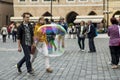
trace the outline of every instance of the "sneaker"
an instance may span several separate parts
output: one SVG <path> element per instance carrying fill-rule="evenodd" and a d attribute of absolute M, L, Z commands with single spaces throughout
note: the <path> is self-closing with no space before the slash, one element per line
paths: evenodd
<path fill-rule="evenodd" d="M 118 65 L 120 66 L 120 62 Z"/>
<path fill-rule="evenodd" d="M 114 65 L 110 68 L 115 69 L 119 68 L 118 67 L 117 65 Z"/>
<path fill-rule="evenodd" d="M 48 68 L 47 67 L 46 72 L 51 73 L 54 71 L 50 68 Z"/>
<path fill-rule="evenodd" d="M 86 50 L 83 49 L 80 51 L 84 52 Z"/>
<path fill-rule="evenodd" d="M 18 73 L 22 73 L 21 69 L 19 67 L 17 63 L 16 65 L 15 65 L 18 71 Z"/>

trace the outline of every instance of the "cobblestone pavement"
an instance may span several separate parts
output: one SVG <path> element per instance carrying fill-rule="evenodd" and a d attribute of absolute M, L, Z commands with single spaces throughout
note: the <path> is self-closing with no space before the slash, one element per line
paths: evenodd
<path fill-rule="evenodd" d="M 44 57 L 39 54 L 37 58 L 33 64 L 33 67 L 35 71 L 35 76 L 28 76 L 27 73 L 25 65 L 25 63 L 22 68 L 23 73 L 21 74 L 17 74 L 17 70 L 15 66 L 16 63 L 22 58 L 23 54 L 24 53 L 18 53 L 17 50 L 17 44 L 12 42 L 12 40 L 8 39 L 7 38 L 7 43 L 2 43 L 1 38 L 0 41 L 0 80 L 120 80 L 120 68 L 115 70 L 111 69 L 111 65 L 107 64 L 110 60 L 110 56 L 108 44 L 108 38 L 96 38 L 95 41 L 97 52 L 98 53 L 87 53 L 88 49 L 88 41 L 86 38 L 86 45 L 85 52 L 81 52 L 79 49 L 77 42 L 77 39 L 67 39 L 65 40 L 66 44 L 65 52 L 62 56 L 54 58 L 50 58 L 51 66 L 53 69 L 54 70 L 53 73 L 46 73 L 45 68 L 44 61 Z"/>

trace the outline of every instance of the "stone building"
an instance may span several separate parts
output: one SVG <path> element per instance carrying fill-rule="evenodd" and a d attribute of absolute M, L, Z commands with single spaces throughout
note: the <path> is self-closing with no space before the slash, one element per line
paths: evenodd
<path fill-rule="evenodd" d="M 0 0 L 0 28 L 4 25 L 8 25 L 10 22 L 10 17 L 14 15 L 13 8 L 13 0 Z"/>
<path fill-rule="evenodd" d="M 109 0 L 108 5 L 108 9 L 109 13 L 108 14 L 109 21 L 110 23 L 110 18 L 114 16 L 115 17 L 118 19 L 120 15 L 120 0 Z M 109 22 L 108 24 L 110 24 Z"/>
<path fill-rule="evenodd" d="M 105 19 L 107 22 L 108 20 L 107 25 L 110 24 L 109 19 L 113 16 L 117 15 L 117 17 L 120 13 L 120 7 L 119 3 L 120 5 L 120 0 L 53 0 L 52 3 L 52 10 L 51 7 L 51 0 L 14 0 L 14 17 L 11 19 L 14 21 L 20 21 L 22 19 L 21 16 L 24 12 L 30 12 L 33 17 L 32 20 L 34 21 L 40 17 L 41 16 L 49 17 L 50 19 L 50 16 L 54 16 L 52 17 L 57 20 L 58 19 L 63 16 L 68 23 L 75 22 L 75 21 L 78 22 L 82 19 L 84 18 L 84 20 L 89 20 L 90 18 L 94 20 L 93 21 L 97 22 L 101 22 L 102 18 L 106 18 Z"/>
<path fill-rule="evenodd" d="M 73 20 L 75 20 L 77 16 L 82 16 L 93 15 L 100 16 L 98 15 L 103 15 L 103 0 L 53 0 L 52 5 L 52 10 L 51 9 L 51 0 L 14 0 L 14 18 L 11 20 L 17 20 L 17 18 L 20 18 L 23 13 L 26 12 L 30 12 L 33 17 L 48 16 L 46 17 L 50 16 L 49 17 L 52 15 L 53 17 L 54 18 L 59 19 L 59 17 L 64 17 L 67 22 L 70 23 L 75 21 Z M 50 13 L 52 12 L 52 14 Z"/>

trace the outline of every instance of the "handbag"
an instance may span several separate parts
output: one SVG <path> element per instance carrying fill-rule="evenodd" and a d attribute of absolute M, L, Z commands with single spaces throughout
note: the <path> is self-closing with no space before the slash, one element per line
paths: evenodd
<path fill-rule="evenodd" d="M 31 54 L 33 55 L 35 53 L 36 47 L 35 46 L 31 46 Z"/>

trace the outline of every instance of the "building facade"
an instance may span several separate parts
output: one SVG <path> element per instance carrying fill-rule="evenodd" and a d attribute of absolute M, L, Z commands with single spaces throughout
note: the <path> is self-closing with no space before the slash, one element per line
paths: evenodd
<path fill-rule="evenodd" d="M 25 12 L 30 12 L 33 17 L 47 16 L 51 16 L 52 15 L 54 17 L 60 17 L 60 16 L 65 18 L 68 23 L 70 23 L 74 21 L 77 15 L 78 16 L 94 15 L 103 15 L 103 0 L 53 0 L 52 3 L 52 10 L 51 7 L 51 0 L 14 0 L 14 17 L 21 17 L 21 15 Z"/>
<path fill-rule="evenodd" d="M 10 17 L 14 15 L 13 8 L 13 0 L 0 0 L 0 28 L 4 25 L 8 25 L 10 22 Z"/>
<path fill-rule="evenodd" d="M 113 16 L 117 18 L 118 19 L 120 15 L 120 0 L 115 0 L 113 1 L 113 0 L 109 0 L 109 3 L 108 4 L 109 4 L 109 10 L 108 10 L 110 12 L 108 18 L 109 18 L 109 21 L 111 17 L 113 17 Z M 110 24 L 110 23 L 107 23 Z M 110 22 L 110 21 L 109 22 Z"/>
<path fill-rule="evenodd" d="M 51 4 L 51 0 L 14 0 L 14 15 L 15 19 L 16 19 L 21 16 L 24 12 L 30 12 L 33 17 L 48 16 L 50 17 L 51 16 L 59 18 L 60 17 L 64 17 L 67 22 L 69 23 L 74 22 L 76 18 L 79 18 L 79 16 L 83 16 L 81 17 L 88 16 L 85 18 L 89 18 L 87 17 L 91 15 L 94 17 L 99 16 L 97 17 L 104 16 L 100 18 L 104 18 L 103 17 L 109 22 L 106 24 L 110 24 L 110 22 L 109 21 L 112 16 L 119 15 L 120 13 L 120 4 L 119 6 L 120 2 L 119 0 L 53 0 Z M 21 18 L 17 19 L 19 20 Z M 52 3 L 52 8 L 51 6 Z"/>

